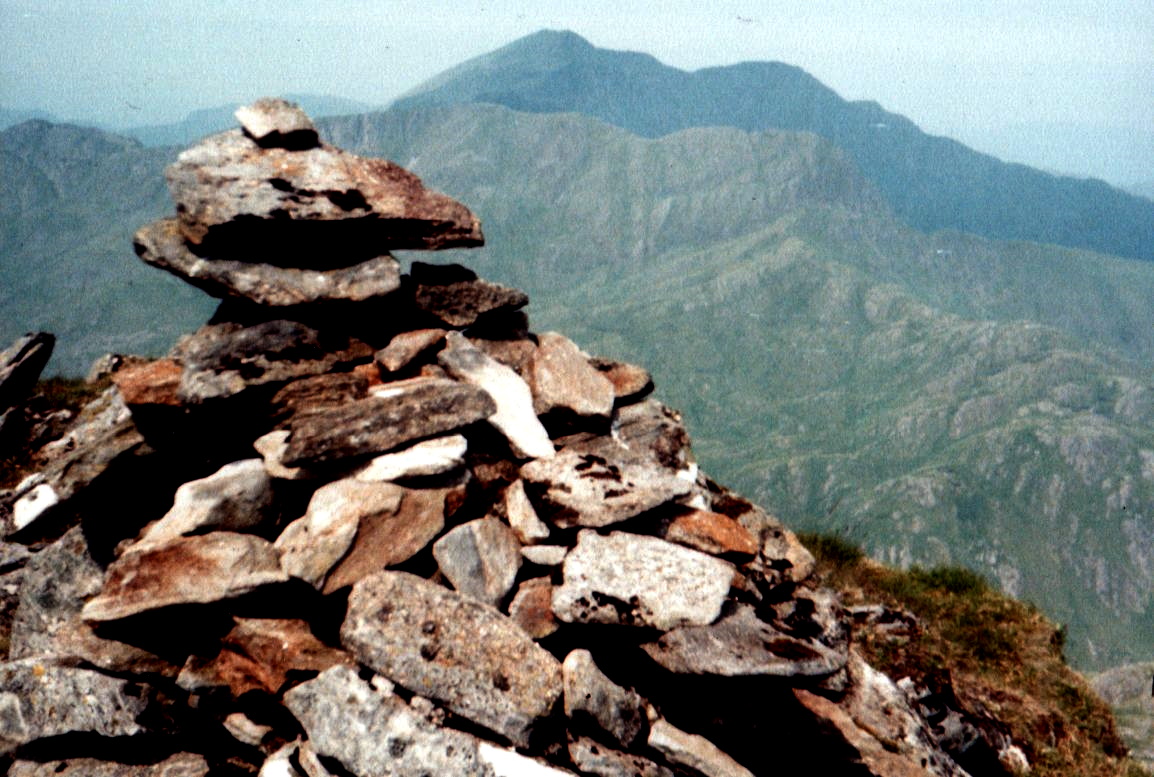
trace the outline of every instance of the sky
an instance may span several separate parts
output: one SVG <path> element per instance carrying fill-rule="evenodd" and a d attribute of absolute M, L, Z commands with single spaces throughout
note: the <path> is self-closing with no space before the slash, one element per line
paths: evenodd
<path fill-rule="evenodd" d="M 777 60 L 802 67 L 846 99 L 869 99 L 909 118 L 929 133 L 952 137 L 995 156 L 1057 172 L 1102 178 L 1119 185 L 1154 184 L 1154 3 L 1149 0 L 969 0 L 965 3 L 922 0 L 711 0 L 566 0 L 111 0 L 0 0 L 0 107 L 43 110 L 61 119 L 116 128 L 174 121 L 197 109 L 287 92 L 331 94 L 381 106 L 440 71 L 543 28 L 573 30 L 599 47 L 643 51 L 672 66 L 688 70 L 752 60 Z"/>

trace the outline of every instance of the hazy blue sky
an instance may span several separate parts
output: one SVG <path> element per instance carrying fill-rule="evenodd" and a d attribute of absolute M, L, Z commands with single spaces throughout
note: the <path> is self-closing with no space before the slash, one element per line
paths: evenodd
<path fill-rule="evenodd" d="M 847 99 L 874 99 L 888 109 L 906 115 L 930 133 L 947 135 L 1003 158 L 1121 183 L 1154 182 L 1154 3 L 1149 0 L 969 0 L 965 2 L 779 0 L 663 0 L 659 2 L 516 0 L 181 0 L 0 0 L 0 106 L 41 108 L 61 117 L 121 126 L 175 120 L 191 110 L 273 93 L 318 91 L 381 105 L 441 70 L 545 27 L 572 29 L 602 47 L 646 51 L 671 66 L 690 69 L 754 59 L 783 61 L 803 67 Z"/>

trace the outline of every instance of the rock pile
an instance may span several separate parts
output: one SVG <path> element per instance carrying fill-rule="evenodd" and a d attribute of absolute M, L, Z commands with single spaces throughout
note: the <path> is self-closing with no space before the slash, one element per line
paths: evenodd
<path fill-rule="evenodd" d="M 11 775 L 254 775 L 279 777 L 554 775 L 731 777 L 776 774 L 964 775 L 896 685 L 866 665 L 850 644 L 848 620 L 835 595 L 814 582 L 812 557 L 777 519 L 698 472 L 678 414 L 649 397 L 653 385 L 643 368 L 588 356 L 561 334 L 528 332 L 524 293 L 482 280 L 463 266 L 414 263 L 406 275 L 388 250 L 480 245 L 480 224 L 469 211 L 387 161 L 357 158 L 321 143 L 309 119 L 289 103 L 263 100 L 236 113 L 244 128 L 212 137 L 182 154 L 168 172 L 177 215 L 139 230 L 135 246 L 140 257 L 223 299 L 214 318 L 158 361 L 125 361 L 109 389 L 48 452 L 50 464 L 9 495 L 0 580 L 14 595 L 0 669 L 0 747 Z"/>

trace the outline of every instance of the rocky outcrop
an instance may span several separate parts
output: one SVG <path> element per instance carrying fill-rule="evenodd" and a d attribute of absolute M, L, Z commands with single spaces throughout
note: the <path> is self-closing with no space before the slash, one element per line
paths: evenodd
<path fill-rule="evenodd" d="M 10 498 L 4 533 L 29 549 L 4 544 L 0 574 L 20 574 L 7 663 L 0 664 L 0 744 L 15 774 L 248 774 L 269 777 L 412 775 L 741 777 L 788 772 L 964 775 L 934 739 L 917 708 L 856 656 L 839 599 L 813 578 L 813 558 L 778 520 L 698 472 L 681 418 L 647 395 L 653 384 L 642 368 L 588 356 L 564 336 L 528 332 L 522 292 L 481 280 L 459 265 L 419 264 L 401 276 L 388 249 L 467 246 L 481 241 L 476 217 L 386 161 L 360 159 L 320 143 L 309 120 L 291 105 L 265 100 L 237 112 L 243 127 L 186 151 L 169 171 L 178 216 L 142 230 L 136 241 L 142 257 L 225 299 L 212 321 L 154 364 L 129 364 L 37 476 Z M 343 272 L 398 281 L 358 287 Z"/>

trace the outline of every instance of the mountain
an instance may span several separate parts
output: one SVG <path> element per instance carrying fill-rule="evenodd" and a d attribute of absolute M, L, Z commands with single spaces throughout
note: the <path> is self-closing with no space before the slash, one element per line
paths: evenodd
<path fill-rule="evenodd" d="M 190 113 L 181 121 L 167 124 L 132 127 L 122 130 L 123 134 L 137 139 L 147 146 L 184 146 L 210 134 L 230 128 L 235 125 L 234 112 L 241 102 L 202 109 Z M 287 94 L 284 98 L 297 103 L 312 116 L 319 117 L 363 113 L 372 109 L 370 105 L 351 99 L 329 95 L 303 94 Z"/>
<path fill-rule="evenodd" d="M 665 65 L 645 54 L 598 49 L 573 32 L 541 31 L 451 69 L 402 96 L 393 105 L 399 109 L 444 103 L 489 102 L 528 112 L 580 112 L 648 137 L 659 137 L 687 127 L 723 125 L 751 131 L 770 129 L 815 132 L 847 150 L 868 178 L 876 184 L 899 216 L 922 231 L 959 230 L 998 239 L 1039 241 L 1154 261 L 1154 203 L 1097 181 L 1058 176 L 1000 161 L 947 138 L 926 135 L 911 121 L 868 101 L 847 101 L 797 67 L 775 62 L 751 62 L 686 72 Z"/>
<path fill-rule="evenodd" d="M 698 127 L 650 140 L 577 114 L 525 114 L 490 105 L 458 105 L 335 118 L 321 122 L 322 136 L 345 148 L 392 158 L 450 195 L 469 203 L 484 221 L 489 247 L 470 253 L 469 264 L 487 276 L 528 290 L 536 329 L 562 328 L 589 350 L 652 365 L 669 403 L 683 411 L 704 467 L 758 498 L 795 526 L 842 531 L 877 556 L 903 563 L 964 562 L 1069 624 L 1069 653 L 1086 666 L 1141 658 L 1151 635 L 1154 480 L 1150 374 L 1135 354 L 1152 354 L 1149 300 L 1154 286 L 1154 264 L 1029 243 L 1004 243 L 956 233 L 923 234 L 905 225 L 845 152 L 815 135 Z M 170 209 L 159 170 L 175 153 L 104 133 L 33 123 L 0 134 L 0 151 L 26 171 L 3 233 L 4 279 L 4 339 L 36 327 L 61 334 L 62 369 L 75 374 L 105 350 L 161 352 L 210 313 L 212 302 L 136 262 L 130 248 L 132 230 Z M 86 291 L 63 280 L 80 274 L 90 279 Z"/>
<path fill-rule="evenodd" d="M 11 109 L 0 105 L 0 130 L 28 121 L 35 120 L 55 121 L 56 119 L 48 113 L 43 111 L 26 109 Z"/>

